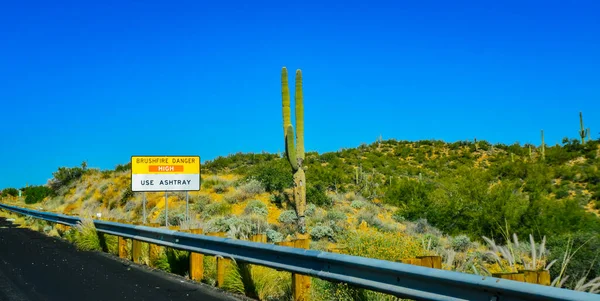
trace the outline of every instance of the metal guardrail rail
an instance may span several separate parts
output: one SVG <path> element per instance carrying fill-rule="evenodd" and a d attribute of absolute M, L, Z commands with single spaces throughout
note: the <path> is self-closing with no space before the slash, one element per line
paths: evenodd
<path fill-rule="evenodd" d="M 341 254 L 279 246 L 271 244 L 260 243 L 180 232 L 172 230 L 94 220 L 97 231 L 108 234 L 133 239 L 150 243 L 214 256 L 218 255 L 238 261 L 274 268 L 280 270 L 307 275 L 331 281 L 344 283 L 405 298 L 420 300 L 470 300 L 493 301 L 563 300 L 578 301 L 600 301 L 600 295 L 522 282 L 417 266 L 395 262 Z M 81 219 L 65 215 L 38 211 L 0 204 L 0 208 L 25 215 L 64 225 L 75 226 Z"/>

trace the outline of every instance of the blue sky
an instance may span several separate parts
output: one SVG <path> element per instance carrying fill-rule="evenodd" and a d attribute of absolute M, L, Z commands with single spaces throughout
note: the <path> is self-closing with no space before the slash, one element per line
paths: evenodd
<path fill-rule="evenodd" d="M 306 148 L 320 153 L 372 142 L 379 136 L 404 140 L 436 139 L 454 141 L 476 138 L 498 143 L 540 143 L 540 128 L 545 130 L 547 144 L 558 144 L 564 136 L 576 137 L 579 126 L 578 114 L 580 110 L 595 139 L 600 134 L 600 1 L 346 1 L 340 2 L 306 1 L 18 1 L 3 2 L 0 14 L 0 96 L 2 116 L 0 155 L 3 159 L 0 188 L 44 184 L 59 166 L 76 166 L 86 159 L 91 167 L 107 169 L 128 161 L 131 155 L 200 155 L 203 161 L 236 152 L 276 152 L 283 149 L 280 76 L 281 66 L 303 70 L 304 79 Z"/>

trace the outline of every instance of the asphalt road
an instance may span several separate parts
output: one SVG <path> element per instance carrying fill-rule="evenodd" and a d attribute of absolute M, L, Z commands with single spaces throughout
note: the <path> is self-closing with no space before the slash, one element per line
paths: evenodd
<path fill-rule="evenodd" d="M 129 300 L 203 300 L 207 301 L 228 300 L 241 300 L 207 285 L 191 282 L 185 278 L 137 265 L 104 253 L 79 251 L 69 243 L 25 228 L 18 228 L 0 216 L 0 301 L 47 301 L 84 300 L 88 301 L 99 300 Z"/>

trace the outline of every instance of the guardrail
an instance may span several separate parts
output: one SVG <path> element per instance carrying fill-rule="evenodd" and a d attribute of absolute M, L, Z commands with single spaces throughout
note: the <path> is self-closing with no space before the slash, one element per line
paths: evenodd
<path fill-rule="evenodd" d="M 417 266 L 395 262 L 341 254 L 279 246 L 271 244 L 253 242 L 187 233 L 164 229 L 93 220 L 98 232 L 207 255 L 228 257 L 237 261 L 269 267 L 294 273 L 306 275 L 336 282 L 340 282 L 404 298 L 419 300 L 470 300 L 493 301 L 560 300 L 585 301 L 600 301 L 600 295 L 522 282 Z M 74 226 L 81 220 L 76 217 L 38 211 L 0 204 L 0 208 L 52 222 L 70 226 Z"/>

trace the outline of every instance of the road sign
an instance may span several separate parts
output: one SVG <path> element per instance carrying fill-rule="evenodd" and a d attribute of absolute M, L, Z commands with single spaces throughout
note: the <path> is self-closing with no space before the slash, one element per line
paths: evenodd
<path fill-rule="evenodd" d="M 131 162 L 132 166 L 131 170 L 132 190 L 134 192 L 167 191 L 196 191 L 200 190 L 200 156 L 131 156 Z"/>

